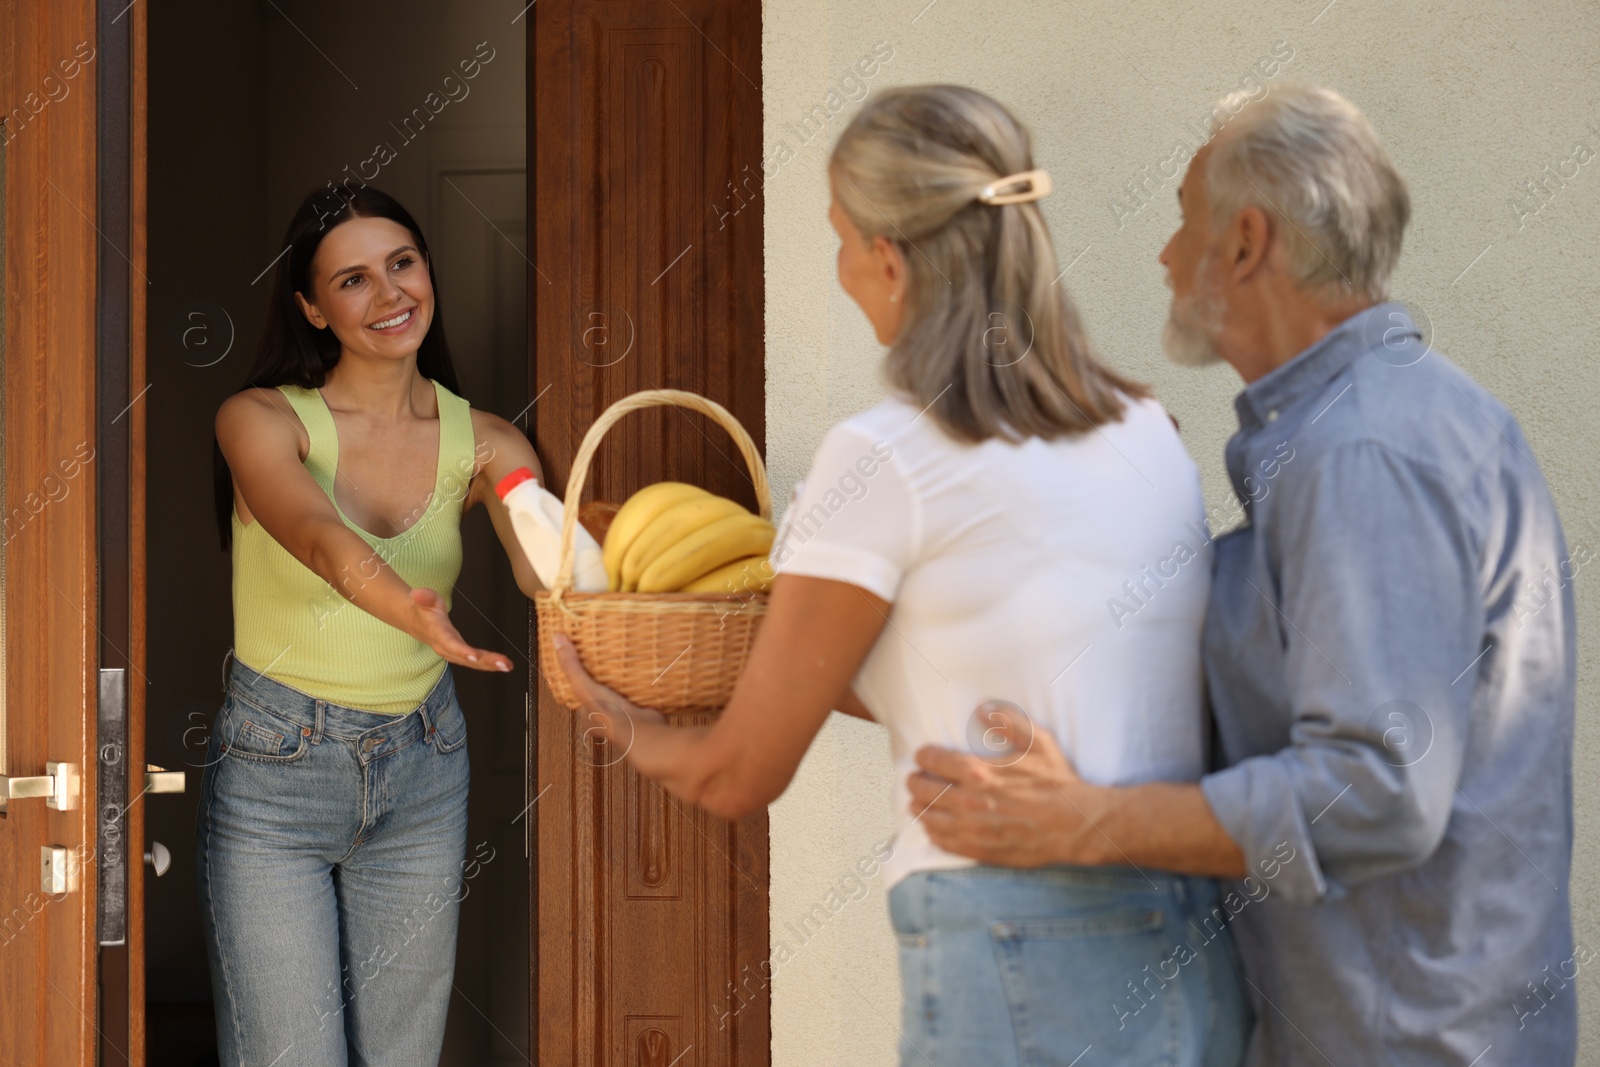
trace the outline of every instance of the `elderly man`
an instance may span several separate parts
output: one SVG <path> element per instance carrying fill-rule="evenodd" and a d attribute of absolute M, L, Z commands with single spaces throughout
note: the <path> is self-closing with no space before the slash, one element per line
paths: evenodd
<path fill-rule="evenodd" d="M 937 845 L 996 865 L 1128 865 L 1241 879 L 1187 949 L 1227 951 L 1215 931 L 1228 924 L 1244 964 L 1256 1017 L 1249 1066 L 1572 1065 L 1576 1048 L 1576 972 L 1595 955 L 1573 939 L 1568 898 L 1575 647 L 1570 561 L 1549 492 L 1517 423 L 1503 405 L 1427 344 L 1401 304 L 1383 302 L 1409 213 L 1408 193 L 1369 123 L 1351 103 L 1328 89 L 1288 85 L 1253 103 L 1230 97 L 1214 114 L 1228 117 L 1192 161 L 1179 191 L 1182 223 L 1160 255 L 1174 295 L 1163 347 L 1180 363 L 1228 362 L 1245 381 L 1226 463 L 1245 521 L 1213 542 L 1214 582 L 1202 650 L 1220 749 L 1217 770 L 1196 784 L 1097 785 L 1080 780 L 1047 735 L 1028 738 L 1025 718 L 1001 714 L 1025 755 L 995 762 L 935 748 L 921 751 L 912 802 Z M 1135 988 L 1107 991 L 1108 1011 L 1137 1014 L 1144 996 Z M 1159 597 L 1158 579 L 1134 592 Z"/>

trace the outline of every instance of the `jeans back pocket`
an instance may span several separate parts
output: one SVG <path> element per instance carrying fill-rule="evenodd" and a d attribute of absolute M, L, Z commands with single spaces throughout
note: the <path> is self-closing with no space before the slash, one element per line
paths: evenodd
<path fill-rule="evenodd" d="M 1184 996 L 1161 971 L 1174 949 L 1166 934 L 1167 918 L 1160 909 L 1130 907 L 1097 914 L 994 922 L 989 929 L 1016 1037 L 1020 1062 L 1027 1067 L 1068 1064 L 1092 1046 L 1102 1061 L 1124 1067 L 1170 1067 L 1179 1063 L 1182 1019 L 1188 1014 Z"/>

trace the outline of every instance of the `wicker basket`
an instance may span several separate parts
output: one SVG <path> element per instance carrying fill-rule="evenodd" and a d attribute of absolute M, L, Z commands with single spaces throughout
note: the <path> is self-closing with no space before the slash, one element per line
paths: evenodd
<path fill-rule="evenodd" d="M 557 700 L 574 709 L 580 704 L 554 654 L 553 635 L 564 632 L 573 642 L 591 676 L 634 703 L 670 714 L 701 712 L 725 707 L 747 660 L 767 604 L 767 594 L 580 593 L 573 590 L 575 532 L 582 493 L 593 456 L 606 432 L 628 412 L 669 404 L 697 411 L 717 421 L 730 433 L 748 465 L 762 517 L 771 521 L 771 494 L 764 463 L 747 431 L 723 406 L 693 393 L 676 390 L 645 390 L 613 403 L 586 433 L 574 461 L 565 493 L 559 570 L 552 588 L 536 593 L 539 655 L 543 676 Z"/>

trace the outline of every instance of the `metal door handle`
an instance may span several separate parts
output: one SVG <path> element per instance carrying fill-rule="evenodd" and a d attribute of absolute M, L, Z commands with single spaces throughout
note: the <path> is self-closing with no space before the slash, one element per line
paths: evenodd
<path fill-rule="evenodd" d="M 48 808 L 55 810 L 70 810 L 76 807 L 79 790 L 79 776 L 76 764 L 51 761 L 46 764 L 46 776 L 0 776 L 0 811 L 7 810 L 9 800 L 44 797 Z"/>
<path fill-rule="evenodd" d="M 41 797 L 49 797 L 53 792 L 54 779 L 49 776 L 15 777 L 0 776 L 0 803 L 8 799 L 19 799 Z"/>
<path fill-rule="evenodd" d="M 144 859 L 151 867 L 156 877 L 164 875 L 171 865 L 171 853 L 160 841 L 152 841 L 150 849 L 145 852 Z"/>

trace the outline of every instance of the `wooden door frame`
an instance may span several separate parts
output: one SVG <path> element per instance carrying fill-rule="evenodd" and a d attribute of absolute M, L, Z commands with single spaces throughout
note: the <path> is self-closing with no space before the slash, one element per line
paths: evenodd
<path fill-rule="evenodd" d="M 103 187 L 99 148 L 103 113 L 118 97 L 115 80 L 105 85 L 99 66 L 103 24 L 117 20 L 96 0 L 11 0 L 0 13 L 0 40 L 5 52 L 0 91 L 8 116 L 6 166 L 5 391 L 7 518 L 6 647 L 7 775 L 38 775 L 47 759 L 78 764 L 77 791 L 71 803 L 48 810 L 37 798 L 23 801 L 7 814 L 0 852 L 23 881 L 7 887 L 6 901 L 39 898 L 30 888 L 45 844 L 68 851 L 69 891 L 43 899 L 6 943 L 23 939 L 1 969 L 0 1059 L 90 1066 L 99 1059 L 98 916 L 100 866 L 96 840 L 103 814 L 96 728 L 102 647 L 102 592 L 108 583 L 99 565 L 101 410 L 107 399 L 97 390 L 103 359 L 130 357 L 127 348 L 109 348 L 108 315 L 126 332 L 131 303 L 102 309 L 108 243 L 123 256 L 130 243 L 102 231 L 107 194 L 119 191 L 125 205 L 131 190 L 131 167 Z M 110 824 L 126 832 L 119 809 Z"/>
<path fill-rule="evenodd" d="M 759 0 L 563 0 L 529 6 L 528 28 L 529 363 L 532 431 L 549 484 L 560 493 L 583 434 L 608 404 L 640 388 L 671 387 L 700 392 L 728 408 L 763 449 L 765 424 L 763 309 L 761 40 Z M 768 824 L 765 810 L 733 824 L 683 806 L 623 763 L 597 767 L 584 724 L 530 671 L 529 798 L 537 823 L 530 870 L 534 968 L 529 1038 L 539 1064 L 614 1067 L 759 1067 L 770 1062 Z M 686 479 L 754 506 L 752 486 L 723 430 L 679 408 L 631 414 L 609 434 L 588 474 L 587 496 L 613 500 L 662 478 Z M 627 304 L 637 312 L 638 348 L 615 362 L 581 359 L 579 338 L 598 307 L 622 335 Z M 734 185 L 745 210 L 719 213 Z M 657 886 L 648 873 L 666 869 L 674 882 Z"/>

